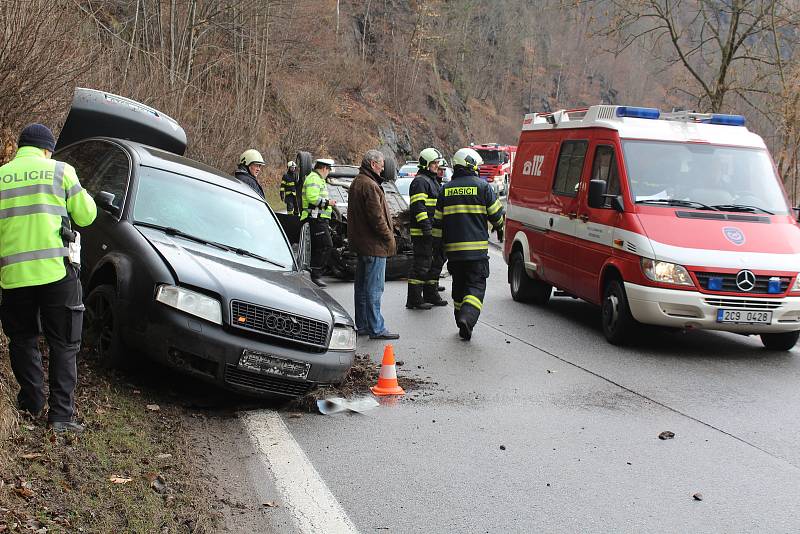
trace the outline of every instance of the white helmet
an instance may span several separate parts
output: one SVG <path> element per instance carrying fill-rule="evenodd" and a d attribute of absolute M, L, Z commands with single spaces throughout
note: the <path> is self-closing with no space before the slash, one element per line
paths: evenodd
<path fill-rule="evenodd" d="M 287 167 L 291 169 L 297 168 L 295 167 L 297 166 L 296 163 L 294 161 L 288 161 L 287 163 Z"/>
<path fill-rule="evenodd" d="M 240 157 L 240 164 L 246 166 L 253 164 L 264 165 L 264 161 L 259 151 L 253 149 L 249 149 L 242 153 Z"/>
<path fill-rule="evenodd" d="M 427 169 L 430 164 L 436 162 L 440 164 L 443 160 L 443 156 L 440 151 L 435 148 L 430 147 L 423 150 L 419 153 L 419 160 L 418 166 L 422 169 Z"/>
<path fill-rule="evenodd" d="M 462 148 L 453 155 L 452 162 L 454 167 L 461 166 L 473 171 L 478 171 L 479 166 L 483 164 L 483 161 L 478 152 L 471 148 Z"/>
<path fill-rule="evenodd" d="M 333 167 L 335 163 L 333 159 L 319 158 L 315 160 L 314 165 L 314 169 L 318 168 L 322 166 Z"/>

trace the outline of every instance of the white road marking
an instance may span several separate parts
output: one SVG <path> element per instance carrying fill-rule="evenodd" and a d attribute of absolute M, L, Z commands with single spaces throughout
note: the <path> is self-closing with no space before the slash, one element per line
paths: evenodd
<path fill-rule="evenodd" d="M 239 414 L 255 447 L 261 454 L 263 460 L 274 476 L 276 484 L 284 499 L 283 505 L 290 511 L 301 533 L 357 534 L 357 530 L 310 461 L 293 437 L 279 414 L 273 411 L 264 410 Z"/>

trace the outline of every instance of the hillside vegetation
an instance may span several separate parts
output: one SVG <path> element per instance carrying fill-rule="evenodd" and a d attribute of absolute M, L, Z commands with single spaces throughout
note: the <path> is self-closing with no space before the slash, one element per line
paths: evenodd
<path fill-rule="evenodd" d="M 619 103 L 747 114 L 750 126 L 768 139 L 791 194 L 797 197 L 800 87 L 797 62 L 798 0 L 687 1 L 683 0 L 537 0 L 449 0 L 27 0 L 24 4 L 6 4 L 0 12 L 0 92 L 0 125 L 5 141 L 0 159 L 9 157 L 17 130 L 25 123 L 37 119 L 58 129 L 64 118 L 75 86 L 98 88 L 142 101 L 176 118 L 186 129 L 190 143 L 188 155 L 230 172 L 240 151 L 252 146 L 262 150 L 271 168 L 266 180 L 274 182 L 286 161 L 301 149 L 356 164 L 365 149 L 381 145 L 402 160 L 431 144 L 450 152 L 471 141 L 515 143 L 523 113 L 600 103 Z"/>

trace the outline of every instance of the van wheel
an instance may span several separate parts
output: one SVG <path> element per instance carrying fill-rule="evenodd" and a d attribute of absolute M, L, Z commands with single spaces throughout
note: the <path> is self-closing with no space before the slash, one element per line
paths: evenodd
<path fill-rule="evenodd" d="M 620 281 L 616 280 L 611 280 L 606 286 L 601 311 L 603 332 L 606 338 L 611 344 L 618 345 L 623 345 L 628 341 L 637 324 L 630 312 L 625 291 Z"/>
<path fill-rule="evenodd" d="M 523 253 L 519 250 L 512 253 L 509 268 L 509 278 L 512 297 L 515 301 L 522 302 L 528 302 L 540 305 L 547 304 L 552 293 L 552 286 L 539 280 L 530 279 L 525 269 Z"/>
<path fill-rule="evenodd" d="M 776 333 L 766 334 L 760 334 L 760 337 L 766 349 L 778 351 L 789 351 L 795 346 L 800 336 L 800 331 L 795 331 L 793 332 Z"/>
<path fill-rule="evenodd" d="M 120 336 L 117 297 L 116 289 L 112 285 L 104 284 L 96 287 L 89 294 L 85 303 L 85 315 L 83 327 L 83 338 L 87 346 L 94 350 L 101 365 L 108 367 L 122 367 L 125 362 L 125 353 Z"/>

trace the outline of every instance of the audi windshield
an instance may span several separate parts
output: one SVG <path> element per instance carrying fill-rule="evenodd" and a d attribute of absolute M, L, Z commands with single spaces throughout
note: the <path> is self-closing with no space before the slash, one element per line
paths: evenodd
<path fill-rule="evenodd" d="M 765 149 L 721 146 L 703 144 L 626 140 L 622 144 L 631 194 L 636 203 L 666 206 L 679 206 L 688 208 L 773 214 L 788 214 L 790 209 L 770 157 Z"/>
<path fill-rule="evenodd" d="M 267 268 L 282 268 L 288 270 L 293 268 L 293 256 L 276 219 L 267 206 L 259 200 L 229 189 L 160 169 L 148 167 L 141 167 L 133 214 L 134 223 L 161 229 L 172 235 L 208 244 L 224 250 L 262 260 Z"/>

